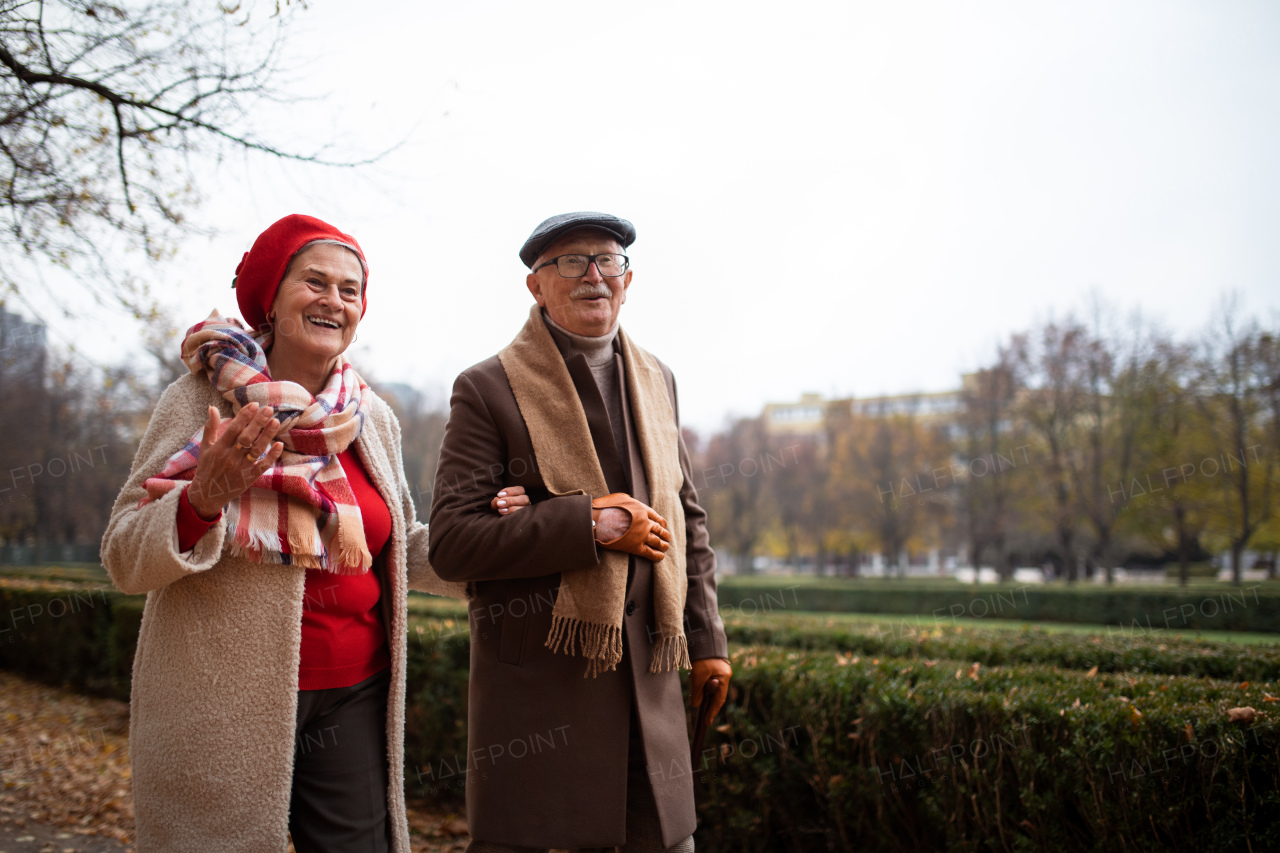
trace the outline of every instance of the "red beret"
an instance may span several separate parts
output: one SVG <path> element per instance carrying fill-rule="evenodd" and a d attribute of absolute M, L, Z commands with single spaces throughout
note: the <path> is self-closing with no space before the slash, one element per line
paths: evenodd
<path fill-rule="evenodd" d="M 235 289 L 241 315 L 251 329 L 258 331 L 268 326 L 267 316 L 273 304 L 276 293 L 291 259 L 303 246 L 315 240 L 330 239 L 349 244 L 357 250 L 366 270 L 367 264 L 362 250 L 355 239 L 319 219 L 304 215 L 292 214 L 277 221 L 259 235 L 236 269 Z M 365 286 L 362 290 L 362 318 L 367 306 L 367 272 Z"/>

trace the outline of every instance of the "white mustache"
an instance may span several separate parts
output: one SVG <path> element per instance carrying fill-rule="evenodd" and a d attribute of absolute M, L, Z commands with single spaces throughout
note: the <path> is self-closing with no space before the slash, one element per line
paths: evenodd
<path fill-rule="evenodd" d="M 583 283 L 570 292 L 570 299 L 582 299 L 596 297 L 611 298 L 612 294 L 612 290 L 605 283 L 597 284 Z"/>

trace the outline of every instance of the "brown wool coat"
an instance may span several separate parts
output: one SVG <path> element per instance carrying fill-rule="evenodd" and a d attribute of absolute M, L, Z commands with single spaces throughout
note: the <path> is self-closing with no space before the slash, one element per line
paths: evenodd
<path fill-rule="evenodd" d="M 433 495 L 430 560 L 442 579 L 473 582 L 468 756 L 444 756 L 416 771 L 426 788 L 465 781 L 469 827 L 475 839 L 517 845 L 570 848 L 618 845 L 625 841 L 627 744 L 633 696 L 665 846 L 688 837 L 696 827 L 688 735 L 678 672 L 651 673 L 652 563 L 633 557 L 624 620 L 624 657 L 617 670 L 586 679 L 584 657 L 552 653 L 545 645 L 561 571 L 598 565 L 590 514 L 591 495 L 550 496 L 538 473 L 530 438 L 503 368 L 496 356 L 464 371 L 456 381 Z M 715 561 L 693 483 L 687 450 L 681 440 L 679 461 L 685 477 L 680 494 L 687 526 L 688 590 L 685 612 L 690 659 L 728 656 L 715 593 Z M 626 393 L 623 397 L 629 446 L 617 449 L 607 410 L 584 357 L 574 354 L 565 360 L 577 390 L 608 485 L 648 503 L 649 495 Z M 533 503 L 509 517 L 500 516 L 487 505 L 496 491 L 509 485 L 525 485 Z M 662 365 L 673 410 L 678 418 L 674 380 L 669 369 Z M 614 356 L 625 388 L 622 357 Z M 552 331 L 563 355 L 565 339 Z"/>
<path fill-rule="evenodd" d="M 225 552 L 225 522 L 213 526 L 189 553 L 177 552 L 176 510 L 181 489 L 139 509 L 144 482 L 205 423 L 208 405 L 216 405 L 226 419 L 232 410 L 204 378 L 188 375 L 170 385 L 157 405 L 102 540 L 102 562 L 122 592 L 148 594 L 133 668 L 130 744 L 139 853 L 212 850 L 251 853 L 285 849 L 293 765 L 304 570 L 294 566 L 250 562 Z M 392 538 L 374 566 L 382 586 L 382 604 L 392 665 L 386 729 L 389 785 L 387 797 L 393 852 L 410 853 L 403 787 L 403 741 L 406 656 L 407 588 L 460 596 L 463 586 L 441 583 L 427 564 L 427 528 L 417 522 L 402 466 L 400 428 L 387 404 L 376 396 L 356 447 L 367 472 L 391 511 Z"/>

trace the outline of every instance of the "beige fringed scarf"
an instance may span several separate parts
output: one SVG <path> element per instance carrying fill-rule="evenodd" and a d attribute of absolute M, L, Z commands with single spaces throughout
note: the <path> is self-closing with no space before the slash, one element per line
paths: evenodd
<path fill-rule="evenodd" d="M 654 565 L 653 596 L 657 639 L 649 669 L 653 673 L 691 666 L 682 625 L 687 588 L 684 514 L 679 492 L 684 478 L 679 462 L 677 427 L 661 368 L 652 356 L 632 342 L 623 330 L 618 330 L 626 378 L 653 508 L 669 523 L 672 542 L 666 557 Z M 580 399 L 563 358 L 549 332 L 537 306 L 532 308 L 526 325 L 499 357 L 532 440 L 539 472 L 552 495 L 587 494 L 597 498 L 609 493 Z M 602 549 L 602 567 L 564 571 L 546 647 L 572 655 L 579 644 L 588 662 L 587 675 L 614 669 L 622 656 L 622 629 L 629 559 L 628 553 Z"/>

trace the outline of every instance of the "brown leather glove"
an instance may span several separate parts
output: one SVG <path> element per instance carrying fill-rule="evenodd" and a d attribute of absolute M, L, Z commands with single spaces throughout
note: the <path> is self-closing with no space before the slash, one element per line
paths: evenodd
<path fill-rule="evenodd" d="M 599 542 L 603 547 L 637 555 L 656 563 L 660 561 L 669 547 L 670 537 L 666 521 L 651 508 L 625 493 L 614 493 L 592 500 L 593 511 L 612 507 L 624 510 L 630 515 L 630 525 L 627 531 L 615 539 Z"/>

